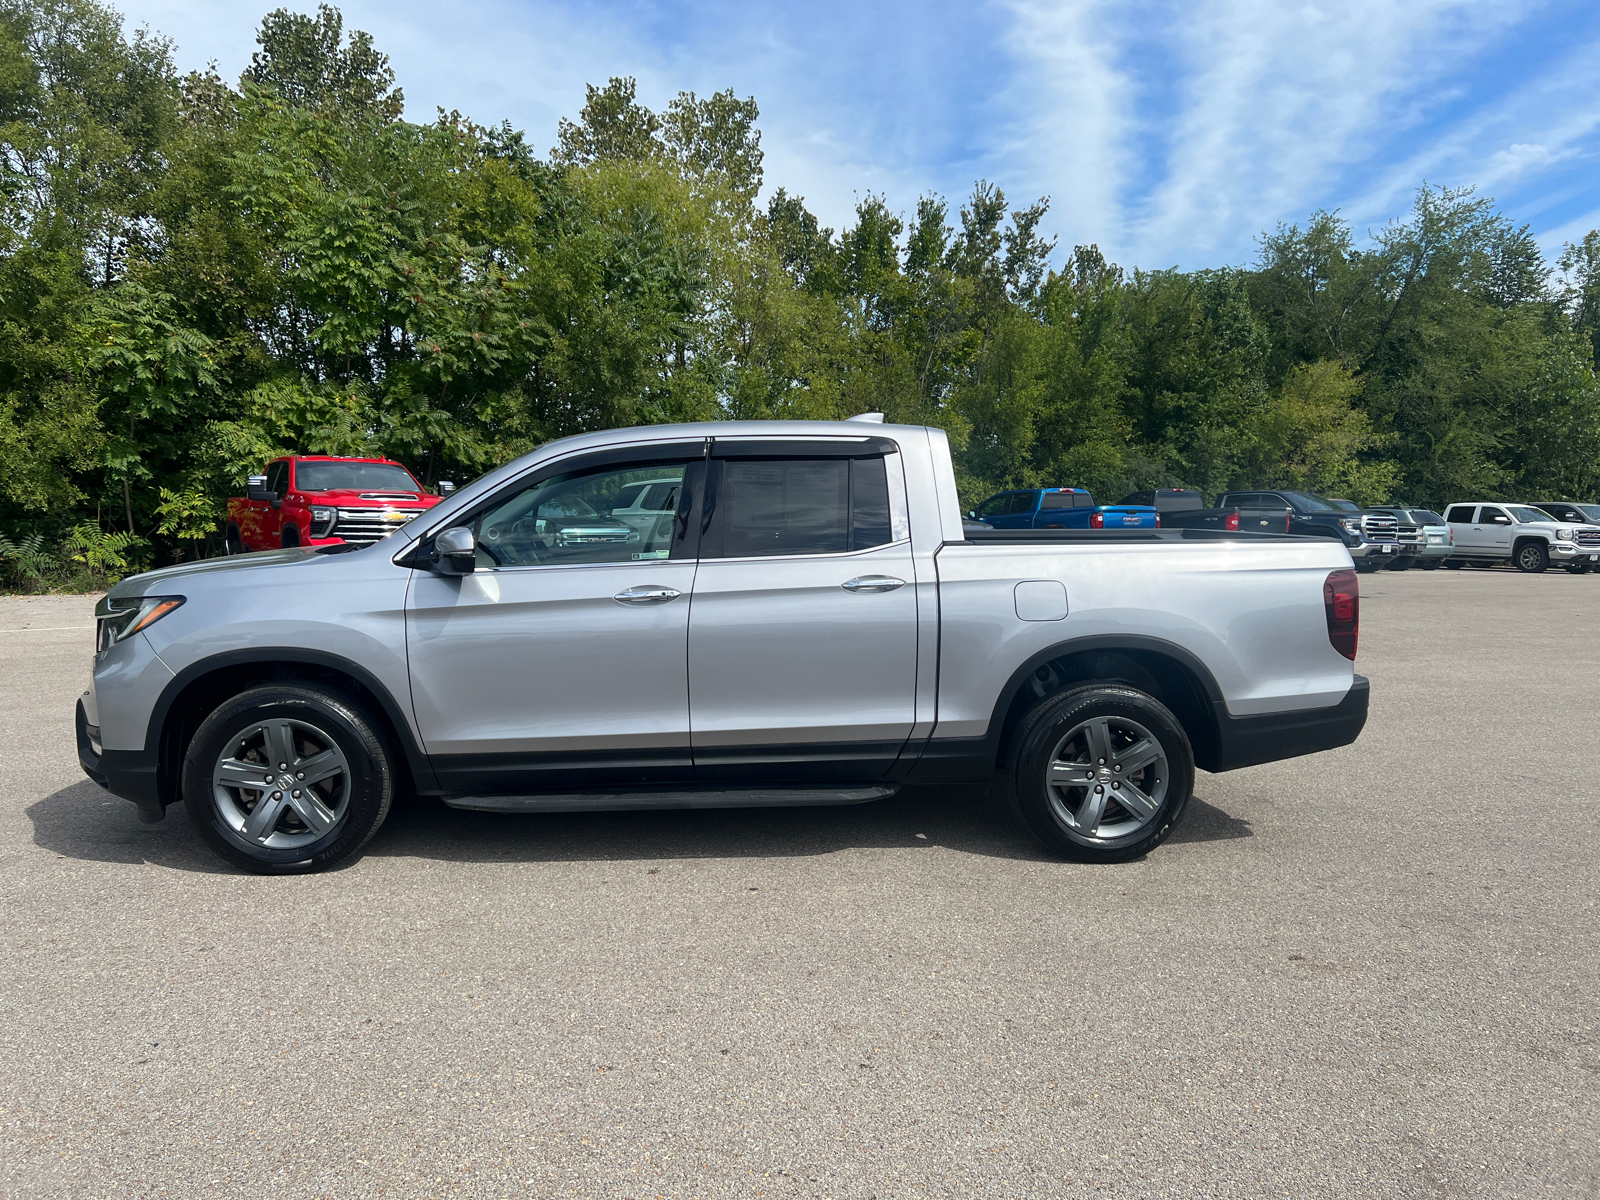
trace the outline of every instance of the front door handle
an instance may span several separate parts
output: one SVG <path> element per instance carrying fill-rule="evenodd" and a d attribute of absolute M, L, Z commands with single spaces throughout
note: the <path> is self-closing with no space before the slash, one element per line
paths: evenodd
<path fill-rule="evenodd" d="M 633 605 L 648 605 L 669 602 L 680 596 L 681 592 L 673 588 L 655 585 L 639 585 L 624 590 L 614 596 L 615 601 Z"/>
<path fill-rule="evenodd" d="M 906 581 L 895 577 L 880 575 L 865 575 L 844 582 L 841 587 L 846 590 L 858 593 L 874 593 L 891 591 L 903 586 Z"/>

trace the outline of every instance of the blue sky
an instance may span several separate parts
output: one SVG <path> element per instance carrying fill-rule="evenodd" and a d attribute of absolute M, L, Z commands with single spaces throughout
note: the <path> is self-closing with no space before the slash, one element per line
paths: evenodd
<path fill-rule="evenodd" d="M 906 213 L 925 192 L 944 193 L 955 207 L 979 177 L 997 182 L 1016 203 L 1052 197 L 1046 232 L 1059 237 L 1058 262 L 1075 242 L 1095 242 L 1123 265 L 1201 267 L 1250 262 L 1262 230 L 1337 207 L 1361 235 L 1404 212 L 1419 182 L 1476 186 L 1534 231 L 1550 254 L 1600 222 L 1600 4 L 1433 0 L 1171 0 L 878 3 L 814 0 L 810 3 L 491 0 L 469 6 L 402 0 L 351 0 L 341 5 L 348 27 L 366 28 L 392 59 L 414 120 L 442 105 L 487 123 L 509 117 L 540 148 L 553 144 L 558 119 L 582 106 L 584 83 L 633 74 L 645 102 L 661 108 L 681 89 L 706 93 L 730 86 L 761 103 L 767 186 L 802 194 L 827 225 L 847 224 L 858 196 L 875 191 Z M 122 5 L 130 26 L 144 24 L 174 39 L 181 69 L 215 62 L 231 78 L 247 63 L 261 14 L 277 0 L 139 0 Z"/>

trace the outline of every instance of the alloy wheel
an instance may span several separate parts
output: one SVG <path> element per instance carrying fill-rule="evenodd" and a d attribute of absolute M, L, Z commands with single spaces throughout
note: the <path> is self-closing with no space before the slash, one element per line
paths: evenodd
<path fill-rule="evenodd" d="M 245 727 L 216 761 L 212 773 L 214 803 L 225 827 L 246 846 L 289 850 L 302 848 L 327 837 L 345 818 L 349 804 L 351 773 L 347 756 L 332 737 L 309 722 L 278 718 Z"/>
<path fill-rule="evenodd" d="M 1077 725 L 1059 740 L 1050 758 L 1046 786 L 1052 811 L 1070 838 L 1092 844 L 1128 836 L 1153 821 L 1162 808 L 1170 781 L 1169 759 L 1156 737 L 1140 723 L 1121 716 L 1094 717 Z"/>

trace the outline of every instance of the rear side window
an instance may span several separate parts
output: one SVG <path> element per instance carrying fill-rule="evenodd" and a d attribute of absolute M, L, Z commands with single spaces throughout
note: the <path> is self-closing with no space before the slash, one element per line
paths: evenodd
<path fill-rule="evenodd" d="M 1062 492 L 1047 492 L 1043 494 L 1041 508 L 1045 510 L 1054 510 L 1088 506 L 1090 502 L 1089 498 L 1085 493 L 1068 491 Z"/>
<path fill-rule="evenodd" d="M 1473 522 L 1474 506 L 1452 506 L 1448 511 L 1446 519 L 1447 523 L 1458 524 L 1469 524 Z"/>
<path fill-rule="evenodd" d="M 889 499 L 884 458 L 862 458 L 726 460 L 721 463 L 722 473 L 716 504 L 721 546 L 702 548 L 705 556 L 725 558 L 840 553 L 886 544 L 891 540 Z"/>

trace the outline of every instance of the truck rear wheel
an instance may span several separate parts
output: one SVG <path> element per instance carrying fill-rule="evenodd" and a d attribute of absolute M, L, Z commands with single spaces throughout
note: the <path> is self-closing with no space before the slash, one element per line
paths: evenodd
<path fill-rule="evenodd" d="M 1517 570 L 1527 573 L 1540 573 L 1546 570 L 1549 564 L 1549 556 L 1545 544 L 1539 541 L 1526 541 L 1517 547 L 1514 560 Z"/>
<path fill-rule="evenodd" d="M 388 815 L 394 792 L 394 771 L 390 755 L 372 720 L 357 705 L 338 693 L 313 685 L 275 684 L 252 688 L 221 704 L 197 729 L 183 764 L 183 798 L 190 821 L 205 842 L 223 858 L 247 870 L 265 874 L 297 873 L 327 868 L 357 852 L 374 835 Z"/>
<path fill-rule="evenodd" d="M 1118 862 L 1144 855 L 1165 840 L 1181 816 L 1193 789 L 1193 752 L 1185 731 L 1167 707 L 1145 693 L 1119 683 L 1083 686 L 1044 700 L 1025 718 L 1013 742 L 1008 772 L 1013 803 L 1020 820 L 1053 852 L 1083 861 Z"/>

